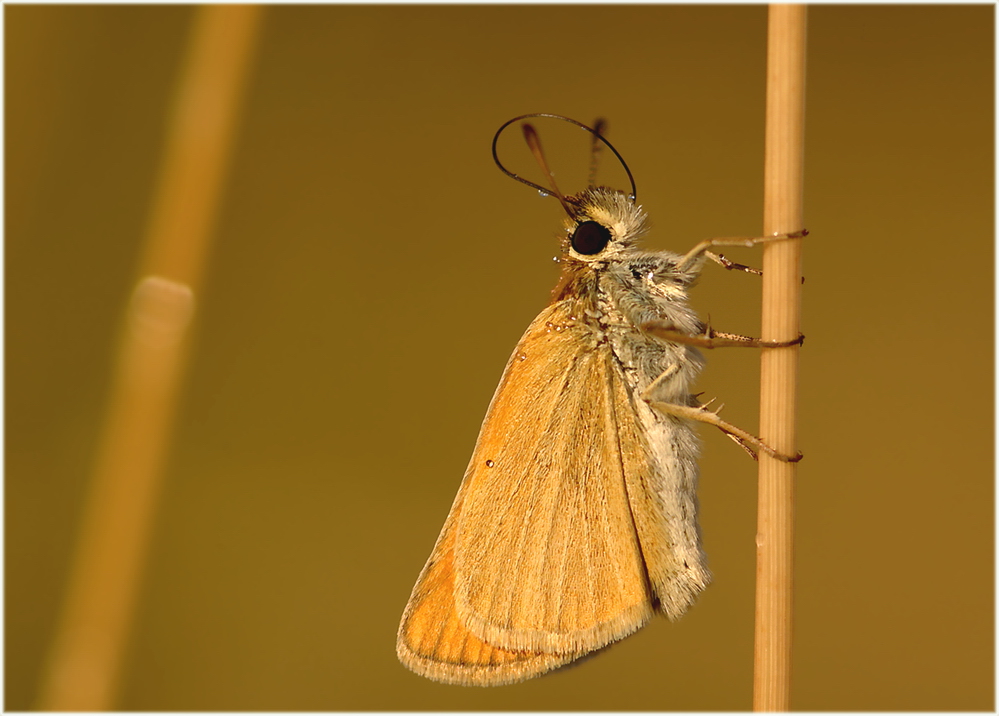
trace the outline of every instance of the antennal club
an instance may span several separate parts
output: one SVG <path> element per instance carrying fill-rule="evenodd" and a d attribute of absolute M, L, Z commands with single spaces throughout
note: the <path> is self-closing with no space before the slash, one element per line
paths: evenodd
<path fill-rule="evenodd" d="M 594 123 L 593 129 L 594 133 L 592 137 L 591 150 L 591 159 L 590 170 L 588 180 L 588 186 L 594 187 L 599 161 L 599 155 L 603 145 L 599 141 L 600 137 L 606 134 L 607 122 L 604 118 L 597 118 Z"/>

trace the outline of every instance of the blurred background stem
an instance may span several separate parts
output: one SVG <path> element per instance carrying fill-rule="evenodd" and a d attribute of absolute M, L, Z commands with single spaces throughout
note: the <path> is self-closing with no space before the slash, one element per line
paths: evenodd
<path fill-rule="evenodd" d="M 105 421 L 83 511 L 64 602 L 38 698 L 39 710 L 113 710 L 162 481 L 172 423 L 187 361 L 190 332 L 240 108 L 242 95 L 260 24 L 261 6 L 204 6 L 196 10 L 168 129 L 162 165 L 147 229 L 137 283 L 125 312 Z"/>

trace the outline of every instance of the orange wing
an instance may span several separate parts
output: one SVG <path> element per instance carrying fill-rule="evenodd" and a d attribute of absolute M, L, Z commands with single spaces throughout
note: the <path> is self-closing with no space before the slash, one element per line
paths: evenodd
<path fill-rule="evenodd" d="M 419 673 L 444 682 L 470 684 L 503 684 L 538 675 L 621 638 L 643 626 L 652 614 L 650 587 L 629 497 L 625 471 L 649 470 L 647 448 L 636 422 L 622 371 L 606 344 L 600 344 L 574 317 L 580 309 L 571 299 L 548 306 L 531 324 L 511 358 L 488 411 L 468 469 L 436 547 L 415 588 L 400 628 L 398 650 L 402 662 Z"/>
<path fill-rule="evenodd" d="M 574 301 L 564 301 L 550 306 L 532 323 L 508 367 L 483 426 L 467 475 L 468 489 L 459 515 L 455 545 L 455 600 L 459 618 L 481 639 L 504 648 L 535 650 L 548 653 L 588 652 L 637 630 L 651 617 L 651 594 L 627 494 L 614 400 L 623 393 L 623 374 L 606 343 L 597 345 L 593 334 L 573 318 Z"/>

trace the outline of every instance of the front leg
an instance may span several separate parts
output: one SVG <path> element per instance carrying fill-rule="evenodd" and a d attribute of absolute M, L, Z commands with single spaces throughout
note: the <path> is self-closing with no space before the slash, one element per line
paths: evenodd
<path fill-rule="evenodd" d="M 722 254 L 705 250 L 703 253 L 706 257 L 715 262 L 727 270 L 739 270 L 759 276 L 763 275 L 762 270 L 749 266 L 735 262 L 730 260 Z"/>
<path fill-rule="evenodd" d="M 773 241 L 781 241 L 805 237 L 809 233 L 803 229 L 797 232 L 766 237 L 741 237 L 713 238 L 702 241 L 685 254 L 677 264 L 676 271 L 683 271 L 694 262 L 703 254 L 708 254 L 711 259 L 717 261 L 725 266 L 724 262 L 720 260 L 708 250 L 716 246 L 736 246 L 751 247 L 756 245 Z M 729 268 L 737 268 L 754 273 L 759 271 L 733 263 Z"/>
<path fill-rule="evenodd" d="M 734 262 L 729 259 L 722 254 L 704 250 L 704 255 L 724 268 L 728 270 L 739 270 L 762 277 L 763 273 L 761 269 Z M 800 282 L 803 284 L 805 280 L 803 275 Z"/>

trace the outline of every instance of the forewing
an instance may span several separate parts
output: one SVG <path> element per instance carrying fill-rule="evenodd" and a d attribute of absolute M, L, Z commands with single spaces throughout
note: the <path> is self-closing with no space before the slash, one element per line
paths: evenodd
<path fill-rule="evenodd" d="M 628 498 L 614 404 L 624 378 L 609 348 L 579 323 L 571 300 L 551 305 L 532 323 L 511 360 L 487 414 L 465 481 L 463 504 L 458 513 L 454 549 L 454 583 L 456 610 L 460 621 L 479 638 L 497 647 L 554 653 L 583 653 L 597 648 L 639 629 L 651 615 L 650 590 Z"/>

